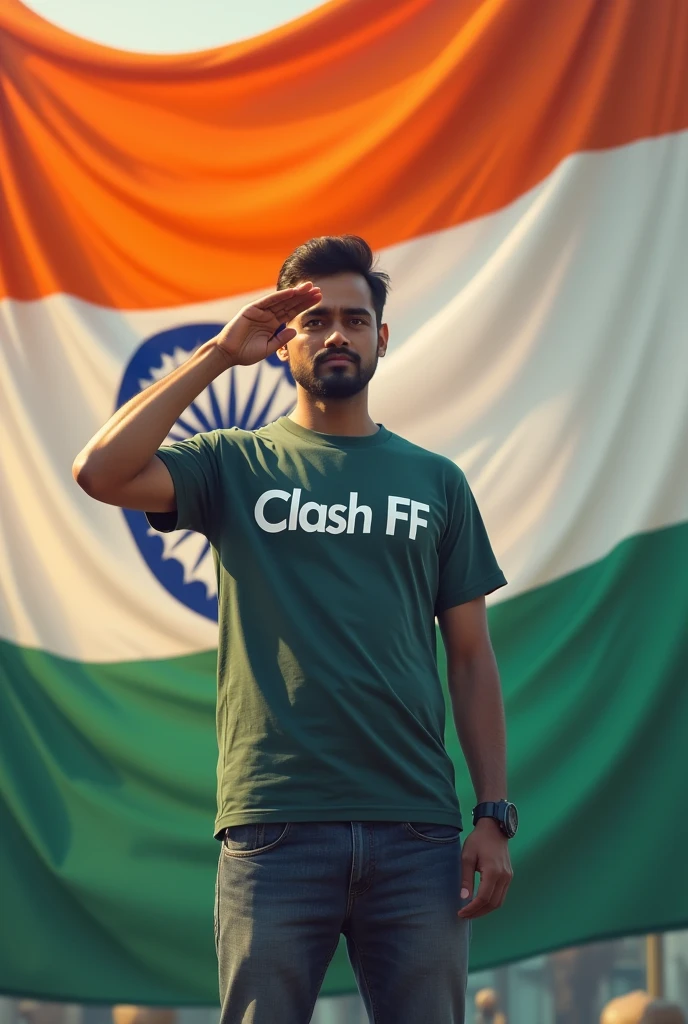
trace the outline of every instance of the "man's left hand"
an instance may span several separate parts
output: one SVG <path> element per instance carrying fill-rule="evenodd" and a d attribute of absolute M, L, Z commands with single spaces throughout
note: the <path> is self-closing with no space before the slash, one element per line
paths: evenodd
<path fill-rule="evenodd" d="M 513 876 L 508 845 L 508 840 L 495 820 L 482 817 L 464 843 L 462 854 L 462 873 L 461 896 L 464 900 L 474 892 L 475 872 L 479 873 L 481 878 L 477 893 L 471 901 L 458 912 L 459 918 L 474 919 L 485 915 L 497 909 L 502 905 Z"/>

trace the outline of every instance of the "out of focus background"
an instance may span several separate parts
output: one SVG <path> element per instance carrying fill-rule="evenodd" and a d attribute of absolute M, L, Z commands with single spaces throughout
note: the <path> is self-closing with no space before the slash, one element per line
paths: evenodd
<path fill-rule="evenodd" d="M 509 586 L 490 599 L 490 628 L 502 675 L 509 731 L 511 797 L 521 809 L 521 830 L 511 846 L 516 878 L 504 908 L 473 927 L 468 1024 L 680 1024 L 688 1013 L 688 290 L 688 8 L 683 1 L 531 0 L 276 0 L 241 4 L 169 1 L 0 0 L 0 1024 L 211 1024 L 219 1013 L 213 942 L 216 594 L 211 551 L 198 534 L 154 535 L 141 515 L 93 503 L 71 481 L 72 458 L 118 407 L 182 361 L 251 298 L 272 290 L 283 257 L 310 236 L 351 232 L 365 236 L 392 277 L 389 353 L 371 386 L 372 414 L 389 428 L 460 463 L 475 491 Z M 171 440 L 219 426 L 258 427 L 291 409 L 295 386 L 283 364 L 268 362 L 220 377 L 176 423 Z M 313 1018 L 316 1024 L 358 1024 L 365 1019 L 343 947 L 331 965 Z M 464 811 L 473 806 L 470 783 L 451 724 L 446 735 Z"/>

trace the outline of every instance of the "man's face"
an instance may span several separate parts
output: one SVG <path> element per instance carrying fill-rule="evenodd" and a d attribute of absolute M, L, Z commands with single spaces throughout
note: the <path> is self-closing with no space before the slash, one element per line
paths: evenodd
<path fill-rule="evenodd" d="M 287 324 L 298 332 L 296 337 L 278 351 L 279 358 L 288 362 L 295 381 L 311 395 L 322 398 L 348 398 L 362 391 L 375 373 L 378 357 L 385 354 L 388 337 L 387 324 L 378 329 L 369 286 L 361 275 L 352 272 L 312 280 L 322 292 L 322 301 Z"/>

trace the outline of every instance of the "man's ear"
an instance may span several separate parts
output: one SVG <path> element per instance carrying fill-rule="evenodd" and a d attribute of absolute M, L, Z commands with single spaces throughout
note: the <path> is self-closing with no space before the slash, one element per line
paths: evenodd
<path fill-rule="evenodd" d="M 276 353 L 281 362 L 288 362 L 289 356 L 288 349 L 286 345 L 277 349 Z"/>
<path fill-rule="evenodd" d="M 378 354 L 380 358 L 385 356 L 389 339 L 389 331 L 387 323 L 380 324 L 378 335 Z"/>

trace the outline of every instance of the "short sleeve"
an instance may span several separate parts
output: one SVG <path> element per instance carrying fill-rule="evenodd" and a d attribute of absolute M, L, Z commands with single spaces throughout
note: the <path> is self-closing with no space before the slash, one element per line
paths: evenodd
<path fill-rule="evenodd" d="M 196 531 L 208 536 L 213 532 L 213 523 L 217 520 L 222 496 L 220 481 L 217 431 L 198 434 L 185 440 L 158 449 L 157 455 L 165 464 L 173 480 L 177 510 L 169 513 L 146 512 L 146 517 L 151 526 L 160 533 L 183 529 Z"/>
<path fill-rule="evenodd" d="M 437 614 L 449 608 L 488 594 L 505 585 L 507 581 L 496 560 L 477 504 L 463 473 L 456 467 L 447 483 L 448 519 L 439 550 L 439 582 L 435 608 Z"/>

